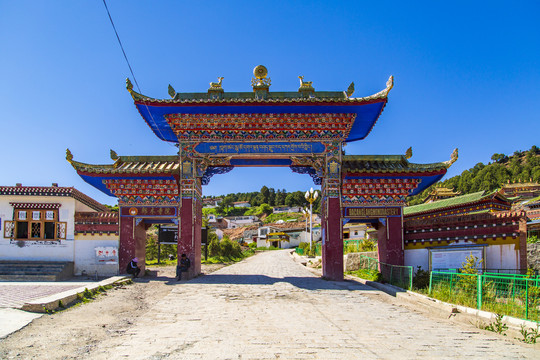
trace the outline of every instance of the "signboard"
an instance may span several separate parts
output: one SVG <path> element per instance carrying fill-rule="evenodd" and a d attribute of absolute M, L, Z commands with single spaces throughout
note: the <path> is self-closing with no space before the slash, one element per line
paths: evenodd
<path fill-rule="evenodd" d="M 467 256 L 472 255 L 478 258 L 477 263 L 479 269 L 482 269 L 483 262 L 479 261 L 484 259 L 482 247 L 469 247 L 465 248 L 461 247 L 456 249 L 447 248 L 435 249 L 430 249 L 430 270 L 438 270 L 457 269 L 462 268 Z"/>
<path fill-rule="evenodd" d="M 118 262 L 118 249 L 115 247 L 96 247 L 95 250 L 98 263 L 103 264 L 117 264 Z"/>
<path fill-rule="evenodd" d="M 194 148 L 198 153 L 207 154 L 234 154 L 232 155 L 241 154 L 306 154 L 321 153 L 325 152 L 326 148 L 324 144 L 320 142 L 256 142 L 250 143 L 238 142 L 216 143 L 201 142 Z"/>
<path fill-rule="evenodd" d="M 362 219 L 377 218 L 399 216 L 401 216 L 401 207 L 345 207 L 344 210 L 344 217 L 349 218 L 358 218 Z"/>
<path fill-rule="evenodd" d="M 158 238 L 158 242 L 161 244 L 171 244 L 175 245 L 178 244 L 178 226 L 163 226 L 163 225 L 159 227 Z"/>
<path fill-rule="evenodd" d="M 177 217 L 177 208 L 170 206 L 166 207 L 160 206 L 135 206 L 133 207 L 125 206 L 121 208 L 121 216 L 135 216 L 139 218 L 145 218 L 143 217 L 152 218 L 159 218 L 161 217 L 168 218 Z"/>

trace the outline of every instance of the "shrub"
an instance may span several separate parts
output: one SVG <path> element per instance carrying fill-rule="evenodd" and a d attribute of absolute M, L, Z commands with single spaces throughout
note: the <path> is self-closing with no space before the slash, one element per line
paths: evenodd
<path fill-rule="evenodd" d="M 430 275 L 429 271 L 428 271 L 421 269 L 421 266 L 418 266 L 415 275 L 414 273 L 413 283 L 413 287 L 417 289 L 421 289 L 428 288 L 429 286 L 430 279 Z"/>

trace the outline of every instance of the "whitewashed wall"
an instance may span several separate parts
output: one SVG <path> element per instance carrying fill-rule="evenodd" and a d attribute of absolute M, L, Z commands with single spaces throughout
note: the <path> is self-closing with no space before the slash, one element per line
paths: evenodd
<path fill-rule="evenodd" d="M 488 269 L 519 269 L 519 251 L 516 250 L 514 244 L 508 244 L 506 245 L 491 245 L 487 247 L 485 254 L 485 262 L 484 267 Z"/>
<path fill-rule="evenodd" d="M 76 204 L 76 200 L 70 197 L 50 196 L 0 196 L 0 218 L 2 221 L 0 237 L 0 260 L 41 261 L 74 261 L 74 215 Z M 9 221 L 13 220 L 13 208 L 9 202 L 26 203 L 57 203 L 61 204 L 59 211 L 59 221 L 67 223 L 66 239 L 58 241 L 34 241 L 30 240 L 20 241 L 5 239 L 4 234 L 5 220 Z M 81 203 L 88 211 L 92 210 Z"/>
<path fill-rule="evenodd" d="M 429 249 L 413 249 L 411 250 L 404 250 L 404 265 L 408 266 L 412 266 L 414 271 L 416 271 L 418 266 L 421 266 L 422 270 L 429 271 Z"/>
<path fill-rule="evenodd" d="M 91 276 L 97 271 L 99 276 L 118 275 L 118 265 L 102 264 L 96 269 L 95 247 L 119 247 L 119 238 L 115 235 L 78 235 L 76 240 L 74 233 L 74 212 L 94 211 L 93 209 L 71 197 L 51 196 L 0 196 L 0 217 L 1 221 L 0 244 L 0 260 L 37 261 L 57 261 L 74 262 L 74 269 L 75 275 L 80 275 L 83 270 Z M 59 221 L 67 223 L 66 240 L 44 241 L 37 241 L 27 240 L 21 241 L 5 239 L 4 234 L 5 221 L 13 221 L 13 208 L 9 202 L 26 203 L 61 203 L 59 210 Z"/>
<path fill-rule="evenodd" d="M 78 234 L 75 238 L 75 248 L 74 269 L 75 275 L 81 275 L 83 272 L 89 275 L 94 275 L 97 273 L 98 276 L 109 276 L 118 275 L 119 272 L 118 263 L 114 264 L 104 264 L 103 262 L 99 262 L 95 252 L 96 247 L 115 247 L 118 251 L 119 245 L 119 237 L 115 235 L 84 234 Z"/>

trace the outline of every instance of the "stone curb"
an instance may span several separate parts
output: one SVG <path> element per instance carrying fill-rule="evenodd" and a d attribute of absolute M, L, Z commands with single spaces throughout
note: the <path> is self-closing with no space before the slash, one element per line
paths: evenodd
<path fill-rule="evenodd" d="M 45 297 L 27 302 L 21 307 L 21 310 L 38 313 L 43 313 L 60 308 L 60 302 L 65 308 L 77 300 L 78 294 L 82 294 L 86 289 L 93 291 L 101 286 L 118 285 L 126 283 L 132 280 L 130 277 L 122 276 L 114 276 L 96 283 L 91 283 L 87 286 L 83 286 L 78 288 L 69 290 Z"/>
<path fill-rule="evenodd" d="M 488 322 L 493 322 L 496 318 L 496 314 L 486 311 L 476 309 L 460 305 L 457 305 L 441 301 L 412 291 L 406 290 L 390 284 L 384 284 L 359 278 L 349 275 L 344 275 L 347 280 L 355 281 L 382 291 L 390 295 L 413 304 L 420 303 L 429 307 L 449 313 L 449 314 L 459 312 L 470 315 L 476 318 L 479 318 Z M 521 329 L 521 325 L 531 328 L 535 328 L 538 324 L 533 321 L 525 320 L 505 315 L 502 319 L 503 322 L 515 330 Z"/>

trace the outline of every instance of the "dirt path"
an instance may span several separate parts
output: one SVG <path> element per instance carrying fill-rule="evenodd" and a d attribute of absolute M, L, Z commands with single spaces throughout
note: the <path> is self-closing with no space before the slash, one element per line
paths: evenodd
<path fill-rule="evenodd" d="M 51 315 L 46 315 L 33 321 L 30 325 L 0 341 L 0 359 L 80 359 L 97 347 L 106 339 L 119 336 L 129 330 L 136 318 L 144 314 L 150 306 L 169 294 L 174 287 L 183 285 L 174 281 L 175 271 L 175 266 L 169 267 L 149 268 L 158 272 L 156 276 L 138 279 L 131 285 L 125 286 L 110 290 L 89 303 L 73 307 Z M 203 265 L 202 270 L 203 274 L 208 274 L 224 266 L 220 264 Z"/>

